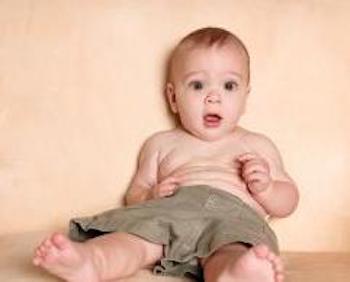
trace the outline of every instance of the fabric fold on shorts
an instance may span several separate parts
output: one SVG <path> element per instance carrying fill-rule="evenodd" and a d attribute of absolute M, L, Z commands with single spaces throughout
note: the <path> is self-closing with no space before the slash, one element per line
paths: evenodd
<path fill-rule="evenodd" d="M 72 240 L 83 241 L 105 234 L 113 232 L 126 232 L 137 236 L 151 242 L 164 245 L 164 256 L 153 269 L 154 274 L 177 276 L 182 277 L 187 276 L 200 280 L 204 279 L 198 258 L 207 257 L 221 247 L 231 243 L 242 243 L 253 246 L 264 243 L 269 246 L 275 253 L 279 253 L 277 238 L 272 230 L 261 216 L 239 198 L 227 192 L 205 185 L 180 187 L 175 194 L 171 197 L 148 201 L 140 204 L 109 210 L 90 217 L 76 218 L 71 220 L 69 235 Z"/>

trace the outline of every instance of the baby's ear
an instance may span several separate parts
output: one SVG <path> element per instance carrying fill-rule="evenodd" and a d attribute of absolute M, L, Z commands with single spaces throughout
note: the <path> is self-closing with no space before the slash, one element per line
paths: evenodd
<path fill-rule="evenodd" d="M 173 113 L 177 113 L 178 111 L 176 101 L 175 88 L 173 84 L 169 82 L 166 84 L 165 91 L 167 98 L 168 102 Z"/>
<path fill-rule="evenodd" d="M 249 96 L 251 89 L 250 85 L 248 85 L 246 89 L 244 99 L 241 110 L 240 115 L 241 116 L 245 114 L 247 104 L 247 100 Z"/>
<path fill-rule="evenodd" d="M 246 95 L 249 95 L 251 91 L 251 87 L 250 84 L 247 86 Z"/>

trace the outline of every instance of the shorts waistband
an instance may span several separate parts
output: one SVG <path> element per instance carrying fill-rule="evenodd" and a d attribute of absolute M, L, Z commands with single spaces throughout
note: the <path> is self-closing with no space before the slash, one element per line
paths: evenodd
<path fill-rule="evenodd" d="M 232 206 L 233 204 L 237 206 L 251 208 L 247 204 L 243 202 L 240 198 L 230 193 L 214 187 L 207 185 L 195 185 L 191 186 L 180 186 L 175 195 L 174 196 L 191 198 L 199 204 L 204 205 L 208 203 L 208 201 L 220 201 L 220 204 L 224 206 Z"/>

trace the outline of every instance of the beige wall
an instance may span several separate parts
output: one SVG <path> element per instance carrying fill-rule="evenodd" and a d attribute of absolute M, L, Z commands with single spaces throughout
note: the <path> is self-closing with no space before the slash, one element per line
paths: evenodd
<path fill-rule="evenodd" d="M 349 1 L 294 0 L 234 1 L 154 0 L 149 1 L 53 0 L 0 0 L 0 233 L 6 233 L 63 227 L 71 216 L 93 213 L 119 204 L 134 170 L 137 153 L 142 141 L 153 132 L 169 128 L 172 124 L 164 105 L 162 87 L 164 63 L 170 48 L 183 35 L 195 28 L 211 25 L 218 25 L 234 31 L 246 42 L 252 58 L 252 90 L 247 113 L 241 122 L 244 126 L 267 134 L 277 143 L 284 157 L 286 167 L 299 185 L 302 197 L 298 211 L 292 217 L 274 224 L 284 250 L 350 250 L 350 190 L 348 185 L 350 128 L 348 109 L 350 105 L 348 80 L 350 76 Z"/>

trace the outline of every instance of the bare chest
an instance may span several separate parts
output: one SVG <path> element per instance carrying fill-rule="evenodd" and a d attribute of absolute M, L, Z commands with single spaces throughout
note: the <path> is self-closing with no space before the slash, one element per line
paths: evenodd
<path fill-rule="evenodd" d="M 197 169 L 209 170 L 235 171 L 238 169 L 239 165 L 236 160 L 238 156 L 248 151 L 246 146 L 238 142 L 226 142 L 223 144 L 195 144 L 185 140 L 181 140 L 174 144 L 165 152 L 163 152 L 159 165 L 158 175 L 160 180 L 179 171 L 187 171 Z"/>

